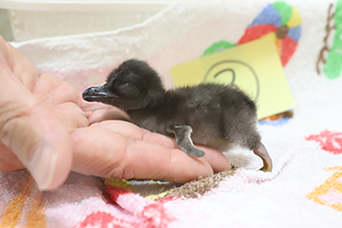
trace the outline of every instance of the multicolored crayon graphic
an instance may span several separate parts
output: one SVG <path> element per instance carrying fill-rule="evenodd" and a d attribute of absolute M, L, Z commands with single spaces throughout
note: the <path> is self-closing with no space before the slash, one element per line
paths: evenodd
<path fill-rule="evenodd" d="M 283 66 L 287 64 L 291 57 L 294 53 L 297 47 L 299 39 L 301 35 L 301 18 L 297 10 L 293 7 L 282 1 L 278 1 L 271 4 L 267 5 L 255 19 L 248 26 L 243 36 L 241 37 L 236 45 L 242 44 L 259 38 L 263 36 L 272 32 L 275 32 L 277 38 L 276 43 Z M 223 40 L 215 43 L 205 50 L 204 55 L 208 55 L 225 49 L 230 48 L 235 46 L 235 44 Z"/>

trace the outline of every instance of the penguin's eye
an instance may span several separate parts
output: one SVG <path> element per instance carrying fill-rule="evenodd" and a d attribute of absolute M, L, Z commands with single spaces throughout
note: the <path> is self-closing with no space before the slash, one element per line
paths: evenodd
<path fill-rule="evenodd" d="M 115 88 L 119 89 L 122 89 L 128 86 L 130 84 L 128 83 L 122 83 L 124 84 L 120 84 Z"/>

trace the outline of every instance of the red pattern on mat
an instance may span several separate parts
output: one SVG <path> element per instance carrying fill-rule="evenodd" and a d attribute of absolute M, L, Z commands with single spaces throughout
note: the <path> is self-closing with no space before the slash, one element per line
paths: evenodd
<path fill-rule="evenodd" d="M 105 228 L 110 227 L 127 228 L 166 228 L 170 222 L 174 221 L 175 219 L 166 209 L 164 206 L 165 203 L 177 199 L 173 197 L 168 197 L 164 199 L 158 201 L 154 201 L 140 196 L 135 194 L 130 190 L 109 185 L 106 185 L 106 191 L 110 196 L 111 200 L 121 207 L 124 212 L 131 215 L 133 221 L 127 221 L 123 219 L 119 219 L 115 217 L 115 215 L 105 212 L 100 211 L 94 212 L 86 217 L 81 223 L 77 224 L 74 228 L 96 227 Z"/>
<path fill-rule="evenodd" d="M 132 222 L 128 222 L 124 220 L 115 218 L 114 216 L 106 212 L 105 212 L 97 211 L 99 212 L 94 212 L 87 216 L 81 223 L 77 224 L 74 228 L 82 228 L 91 227 L 106 228 L 110 227 L 121 228 L 136 228 L 141 227 L 141 225 L 137 223 Z"/>
<path fill-rule="evenodd" d="M 132 193 L 132 190 L 118 187 L 113 187 L 115 186 L 109 185 L 107 183 L 106 187 L 106 191 L 110 196 L 111 200 L 114 200 L 112 201 L 117 202 L 118 198 L 119 197 L 125 194 L 128 194 Z"/>
<path fill-rule="evenodd" d="M 317 135 L 311 135 L 307 137 L 306 136 L 306 140 L 312 140 L 318 142 L 323 150 L 328 151 L 334 154 L 342 154 L 342 133 L 338 132 L 333 132 L 326 130 Z"/>

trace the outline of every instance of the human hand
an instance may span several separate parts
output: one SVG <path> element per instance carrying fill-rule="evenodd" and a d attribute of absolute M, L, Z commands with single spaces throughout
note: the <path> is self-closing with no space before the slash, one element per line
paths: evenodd
<path fill-rule="evenodd" d="M 208 154 L 203 158 L 193 158 L 178 149 L 174 139 L 142 129 L 128 122 L 107 119 L 124 119 L 125 115 L 114 108 L 99 104 L 90 104 L 78 99 L 75 89 L 65 82 L 47 74 L 42 74 L 24 57 L 17 50 L 7 43 L 0 36 L 0 169 L 9 171 L 27 168 L 31 173 L 41 190 L 46 190 L 55 188 L 62 184 L 67 177 L 70 169 L 83 174 L 105 177 L 153 179 L 159 179 L 177 182 L 184 182 L 196 179 L 200 176 L 205 177 L 215 172 L 231 168 L 228 160 L 219 152 L 211 148 L 201 147 Z"/>

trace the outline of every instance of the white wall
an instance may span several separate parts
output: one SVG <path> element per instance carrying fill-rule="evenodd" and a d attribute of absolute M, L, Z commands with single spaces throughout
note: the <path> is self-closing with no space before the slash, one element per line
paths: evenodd
<path fill-rule="evenodd" d="M 0 34 L 4 39 L 8 41 L 12 41 L 14 40 L 13 38 L 12 31 L 11 29 L 9 20 L 7 10 L 1 9 L 0 10 Z"/>

